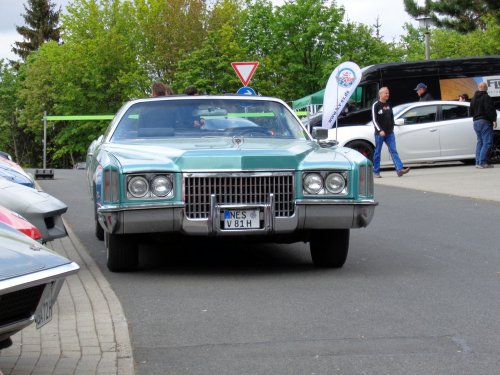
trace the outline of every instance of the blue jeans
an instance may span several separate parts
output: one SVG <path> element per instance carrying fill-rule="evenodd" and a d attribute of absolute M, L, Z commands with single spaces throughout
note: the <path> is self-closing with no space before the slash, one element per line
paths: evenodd
<path fill-rule="evenodd" d="M 390 154 L 396 169 L 398 172 L 404 168 L 403 164 L 400 159 L 396 147 L 396 142 L 394 132 L 383 137 L 378 134 L 375 135 L 375 147 L 373 159 L 374 173 L 380 173 L 380 163 L 382 147 L 384 143 L 387 145 Z"/>
<path fill-rule="evenodd" d="M 491 122 L 485 119 L 481 119 L 473 122 L 475 132 L 477 136 L 476 157 L 476 165 L 480 165 L 487 164 L 488 158 L 488 153 L 492 145 L 493 135 L 493 127 Z"/>

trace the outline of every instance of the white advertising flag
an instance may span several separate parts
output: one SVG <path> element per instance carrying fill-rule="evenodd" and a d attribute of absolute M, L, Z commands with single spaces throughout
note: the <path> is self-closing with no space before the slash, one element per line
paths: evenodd
<path fill-rule="evenodd" d="M 330 77 L 327 83 L 324 95 L 323 106 L 323 110 L 322 127 L 328 129 L 332 128 L 335 123 L 338 116 L 341 112 L 359 83 L 361 78 L 361 71 L 358 65 L 352 62 L 344 62 L 335 68 Z"/>

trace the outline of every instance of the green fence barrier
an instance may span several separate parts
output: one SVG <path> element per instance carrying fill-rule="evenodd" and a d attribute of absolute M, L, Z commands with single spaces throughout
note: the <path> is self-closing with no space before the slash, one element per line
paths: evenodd
<path fill-rule="evenodd" d="M 46 116 L 46 121 L 75 121 L 96 120 L 112 120 L 114 117 L 114 115 L 84 115 L 62 116 L 51 116 L 50 115 Z"/>

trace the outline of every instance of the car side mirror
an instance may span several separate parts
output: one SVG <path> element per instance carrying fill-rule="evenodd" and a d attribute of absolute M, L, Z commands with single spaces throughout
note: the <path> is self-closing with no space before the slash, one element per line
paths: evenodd
<path fill-rule="evenodd" d="M 399 118 L 395 120 L 395 124 L 398 125 L 403 125 L 405 124 L 405 120 L 403 118 Z"/>
<path fill-rule="evenodd" d="M 312 131 L 312 135 L 315 140 L 324 140 L 328 138 L 328 129 L 327 129 L 320 127 L 313 127 Z"/>

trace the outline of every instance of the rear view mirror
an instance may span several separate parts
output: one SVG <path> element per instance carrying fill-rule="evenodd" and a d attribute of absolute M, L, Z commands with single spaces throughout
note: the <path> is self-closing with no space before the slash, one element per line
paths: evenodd
<path fill-rule="evenodd" d="M 312 135 L 314 139 L 319 140 L 323 140 L 328 138 L 328 129 L 327 129 L 320 127 L 313 127 L 312 131 Z"/>
<path fill-rule="evenodd" d="M 405 120 L 403 118 L 399 118 L 395 120 L 395 124 L 398 125 L 403 125 L 405 124 Z"/>

